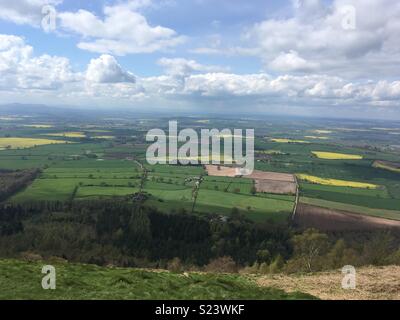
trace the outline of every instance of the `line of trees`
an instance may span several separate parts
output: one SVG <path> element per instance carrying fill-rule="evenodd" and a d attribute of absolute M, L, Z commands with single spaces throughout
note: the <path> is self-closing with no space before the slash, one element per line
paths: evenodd
<path fill-rule="evenodd" d="M 32 169 L 28 170 L 23 170 L 12 172 L 0 172 L 0 202 L 4 201 L 10 197 L 23 189 L 36 178 L 40 174 L 40 170 L 36 169 Z"/>
<path fill-rule="evenodd" d="M 315 230 L 295 231 L 288 226 L 271 222 L 255 223 L 234 211 L 228 219 L 222 219 L 217 215 L 190 215 L 183 211 L 173 214 L 160 213 L 157 209 L 146 206 L 137 206 L 130 201 L 112 200 L 106 201 L 44 202 L 27 203 L 23 205 L 0 205 L 0 257 L 19 257 L 28 253 L 39 255 L 44 258 L 57 257 L 75 262 L 92 263 L 102 265 L 110 265 L 159 268 L 169 268 L 175 270 L 194 268 L 211 271 L 232 272 L 244 268 L 250 272 L 262 273 L 271 272 L 309 272 L 339 267 L 344 265 L 383 264 L 400 263 L 399 234 L 384 232 L 366 232 L 339 234 L 324 234 Z"/>

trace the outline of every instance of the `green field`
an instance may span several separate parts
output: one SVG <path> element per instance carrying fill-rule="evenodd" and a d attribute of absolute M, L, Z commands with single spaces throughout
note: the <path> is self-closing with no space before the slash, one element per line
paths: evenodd
<path fill-rule="evenodd" d="M 54 149 L 53 158 L 43 171 L 40 177 L 24 190 L 13 197 L 10 201 L 17 202 L 44 200 L 54 200 L 65 201 L 73 199 L 78 200 L 92 198 L 117 197 L 126 196 L 138 192 L 142 170 L 135 161 L 95 159 L 65 160 L 65 152 L 81 154 L 89 151 L 101 154 L 105 152 L 99 145 L 83 145 L 70 151 L 66 149 L 59 159 L 54 156 L 62 151 L 57 148 Z M 293 210 L 294 197 L 288 196 L 279 196 L 264 194 L 252 195 L 251 190 L 253 186 L 252 180 L 240 178 L 210 177 L 205 176 L 201 186 L 195 209 L 196 213 L 213 213 L 225 215 L 229 215 L 234 207 L 250 218 L 256 220 L 270 219 L 284 222 Z M 153 197 L 149 202 L 163 211 L 177 210 L 181 207 L 191 212 L 193 203 L 192 192 L 194 184 L 193 179 L 206 172 L 201 166 L 147 165 L 148 177 L 143 190 Z M 35 149 L 35 154 L 31 154 L 30 157 L 36 157 L 38 162 L 49 157 L 48 148 L 42 151 Z M 36 164 L 29 159 L 24 161 L 31 164 Z M 17 157 L 11 153 L 6 157 Z"/>
<path fill-rule="evenodd" d="M 230 300 L 241 299 L 274 300 L 315 299 L 310 295 L 296 292 L 292 293 L 286 293 L 279 289 L 259 287 L 252 281 L 244 276 L 235 275 L 201 274 L 192 273 L 187 276 L 166 272 L 153 272 L 139 269 L 119 268 L 108 268 L 91 265 L 46 262 L 27 262 L 16 260 L 0 260 L 0 281 L 1 285 L 0 300 L 30 299 L 35 300 L 49 299 L 53 300 L 92 300 L 96 299 L 153 300 L 157 299 L 170 300 L 181 300 L 185 299 L 196 300 L 209 299 Z M 56 269 L 56 290 L 44 290 L 41 286 L 42 276 L 41 269 L 44 264 L 52 264 Z"/>
<path fill-rule="evenodd" d="M 400 199 L 392 199 L 386 189 L 365 189 L 345 187 L 326 186 L 314 184 L 301 183 L 301 195 L 306 197 L 331 201 L 360 206 L 365 206 L 370 208 L 392 210 L 398 210 L 400 207 Z"/>

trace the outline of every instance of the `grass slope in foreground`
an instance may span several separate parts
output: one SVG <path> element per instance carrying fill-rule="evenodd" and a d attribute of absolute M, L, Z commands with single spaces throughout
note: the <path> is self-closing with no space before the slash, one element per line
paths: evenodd
<path fill-rule="evenodd" d="M 0 260 L 0 300 L 9 299 L 137 299 L 255 299 L 263 300 L 314 299 L 311 295 L 300 293 L 286 293 L 282 290 L 262 287 L 240 275 L 192 274 L 188 276 L 166 272 L 154 272 L 137 269 L 121 268 L 107 268 L 89 265 L 63 263 L 54 264 L 57 275 L 57 288 L 53 290 L 43 290 L 41 286 L 42 276 L 41 269 L 45 262 L 28 262 L 16 260 Z"/>

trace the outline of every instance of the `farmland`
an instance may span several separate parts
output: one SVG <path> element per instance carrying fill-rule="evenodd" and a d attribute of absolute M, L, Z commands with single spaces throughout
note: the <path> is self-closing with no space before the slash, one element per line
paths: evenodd
<path fill-rule="evenodd" d="M 345 154 L 339 153 L 327 152 L 313 151 L 312 153 L 318 158 L 322 159 L 337 160 L 359 160 L 363 159 L 363 157 L 359 155 Z"/>
<path fill-rule="evenodd" d="M 271 139 L 272 142 L 283 143 L 296 143 L 305 144 L 310 143 L 309 141 L 301 140 L 290 139 L 282 138 L 275 138 Z"/>
<path fill-rule="evenodd" d="M 394 142 L 394 136 L 383 130 L 372 130 L 354 126 L 345 128 L 331 122 L 323 129 L 310 123 L 293 125 L 285 122 L 265 127 L 264 121 L 249 121 L 245 124 L 255 128 L 255 170 L 251 176 L 242 176 L 240 170 L 226 166 L 204 166 L 148 165 L 145 156 L 146 149 L 149 143 L 145 141 L 146 130 L 166 124 L 159 119 L 135 120 L 124 122 L 120 120 L 87 120 L 75 125 L 63 125 L 55 118 L 41 118 L 28 120 L 6 116 L 2 124 L 2 130 L 11 130 L 18 138 L 6 137 L 0 139 L 0 170 L 41 169 L 41 174 L 23 190 L 8 198 L 8 202 L 21 203 L 41 200 L 62 201 L 79 201 L 93 199 L 128 198 L 139 191 L 145 167 L 147 176 L 141 190 L 149 196 L 146 202 L 164 212 L 184 210 L 200 215 L 207 214 L 230 215 L 233 209 L 255 221 L 270 219 L 285 224 L 293 210 L 297 185 L 294 176 L 297 175 L 300 192 L 300 200 L 304 203 L 316 202 L 320 207 L 350 211 L 359 214 L 382 216 L 396 219 L 400 205 L 400 180 L 389 164 L 394 163 L 398 156 L 395 152 L 380 148 L 382 138 Z M 228 127 L 238 123 L 228 120 L 214 120 L 182 119 L 182 126 Z M 367 148 L 359 136 L 359 132 L 370 136 L 371 146 Z M 202 177 L 196 197 L 194 196 L 195 182 Z M 221 140 L 234 137 L 222 135 Z"/>
<path fill-rule="evenodd" d="M 59 275 L 55 297 L 47 291 L 35 289 L 39 279 L 30 276 L 41 261 L 0 260 L 3 287 L 2 298 L 71 299 L 138 299 L 233 298 L 291 299 L 309 297 L 292 289 L 288 292 L 268 287 L 267 277 L 254 274 L 225 274 L 207 273 L 211 264 L 218 271 L 230 265 L 233 271 L 270 273 L 274 268 L 289 271 L 293 263 L 300 263 L 292 243 L 311 227 L 335 237 L 337 233 L 351 239 L 344 253 L 343 263 L 357 264 L 374 263 L 376 257 L 367 257 L 374 249 L 374 239 L 369 232 L 400 231 L 400 177 L 395 170 L 400 153 L 387 147 L 396 144 L 396 136 L 387 133 L 391 131 L 366 129 L 376 126 L 370 124 L 350 126 L 345 130 L 338 130 L 341 124 L 330 122 L 323 126 L 312 121 L 271 123 L 265 120 L 247 120 L 242 128 L 255 128 L 254 171 L 249 175 L 235 164 L 208 165 L 150 164 L 146 158 L 146 152 L 151 142 L 146 141 L 146 133 L 153 128 L 167 128 L 169 119 L 155 118 L 138 119 L 100 118 L 80 119 L 69 123 L 54 117 L 41 117 L 0 120 L 1 140 L 17 137 L 18 145 L 0 150 L 0 180 L 5 186 L 0 211 L 0 258 L 34 257 L 38 254 L 56 265 Z M 237 127 L 238 121 L 230 119 L 211 119 L 204 123 L 195 118 L 180 118 L 180 126 L 190 128 Z M 189 277 L 164 270 L 200 270 L 201 274 L 188 271 Z M 320 268 L 330 268 L 331 251 L 326 250 L 326 262 Z M 397 257 L 396 247 L 390 247 L 390 257 Z M 231 137 L 222 137 L 221 149 Z M 337 248 L 334 239 L 328 248 Z M 43 139 L 45 144 L 31 143 Z M 80 277 L 82 273 L 86 275 L 84 283 Z M 346 255 L 356 251 L 355 257 Z M 22 283 L 16 290 L 14 283 Z M 231 264 L 225 262 L 227 257 L 231 259 Z"/>
<path fill-rule="evenodd" d="M 313 205 L 319 207 L 348 212 L 357 213 L 363 215 L 379 217 L 394 220 L 400 220 L 400 211 L 380 209 L 376 209 L 354 205 L 337 202 L 335 202 L 324 200 L 312 198 L 302 197 L 300 202 L 303 203 Z"/>
<path fill-rule="evenodd" d="M 86 135 L 82 132 L 63 132 L 59 133 L 47 133 L 42 135 L 57 137 L 75 138 L 84 138 Z"/>
<path fill-rule="evenodd" d="M 28 148 L 36 146 L 52 144 L 59 144 L 66 143 L 66 141 L 58 140 L 45 139 L 25 138 L 8 137 L 6 138 L 0 138 L 0 148 L 7 149 L 11 149 Z"/>
<path fill-rule="evenodd" d="M 313 183 L 324 185 L 336 186 L 349 187 L 358 188 L 375 189 L 379 186 L 369 183 L 358 182 L 352 181 L 348 181 L 335 179 L 325 178 L 318 177 L 305 174 L 299 174 L 297 175 L 299 179 Z"/>
<path fill-rule="evenodd" d="M 382 161 L 376 160 L 378 161 L 374 161 L 373 166 L 373 167 L 382 169 L 387 170 L 398 173 L 400 173 L 400 164 L 392 163 L 393 162 Z"/>

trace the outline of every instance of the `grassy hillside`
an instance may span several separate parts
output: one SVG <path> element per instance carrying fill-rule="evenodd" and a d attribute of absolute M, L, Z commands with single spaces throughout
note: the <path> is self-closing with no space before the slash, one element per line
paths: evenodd
<path fill-rule="evenodd" d="M 254 282 L 249 280 L 245 277 L 237 275 L 196 274 L 185 275 L 166 272 L 156 272 L 125 268 L 107 268 L 90 265 L 83 265 L 64 263 L 49 263 L 55 266 L 57 275 L 57 288 L 53 290 L 44 290 L 41 286 L 41 280 L 44 275 L 40 271 L 45 262 L 28 262 L 16 260 L 0 260 L 0 299 L 112 299 L 267 299 L 313 299 L 311 295 L 299 293 L 286 293 L 280 289 L 260 287 Z"/>

